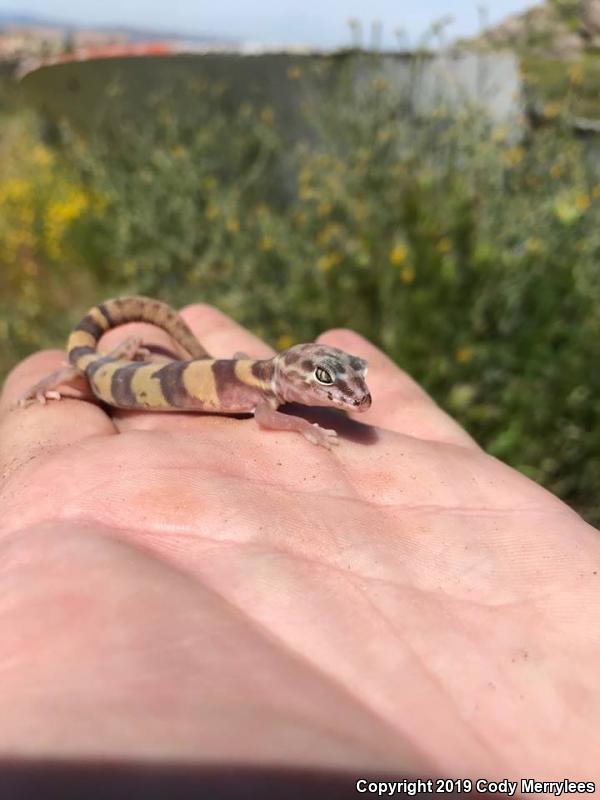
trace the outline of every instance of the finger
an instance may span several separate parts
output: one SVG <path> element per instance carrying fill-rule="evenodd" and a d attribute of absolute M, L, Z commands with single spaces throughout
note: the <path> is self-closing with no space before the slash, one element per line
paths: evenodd
<path fill-rule="evenodd" d="M 357 333 L 346 329 L 333 329 L 319 336 L 319 342 L 339 348 L 367 360 L 369 367 L 367 382 L 372 394 L 372 406 L 368 411 L 351 416 L 358 421 L 418 438 L 477 448 L 476 442 L 451 417 L 441 410 L 429 395 L 407 374 L 379 349 Z"/>
<path fill-rule="evenodd" d="M 18 399 L 33 385 L 65 363 L 65 353 L 58 351 L 47 351 L 34 354 L 19 364 L 7 377 L 0 398 L 0 474 L 4 477 L 37 455 L 80 441 L 86 437 L 101 434 L 115 434 L 115 428 L 107 415 L 96 404 L 73 399 L 50 400 L 45 405 L 35 402 L 25 408 L 17 407 Z"/>
<path fill-rule="evenodd" d="M 191 355 L 164 330 L 153 324 L 142 322 L 134 322 L 121 325 L 107 331 L 102 337 L 98 344 L 98 351 L 109 356 L 128 340 L 138 339 L 143 347 L 149 348 L 156 361 L 166 356 L 170 359 L 189 359 Z"/>
<path fill-rule="evenodd" d="M 220 358 L 232 358 L 236 352 L 248 353 L 251 358 L 271 358 L 275 352 L 259 338 L 212 306 L 204 304 L 196 304 L 188 306 L 182 310 L 181 314 L 193 331 L 199 340 L 213 357 Z"/>

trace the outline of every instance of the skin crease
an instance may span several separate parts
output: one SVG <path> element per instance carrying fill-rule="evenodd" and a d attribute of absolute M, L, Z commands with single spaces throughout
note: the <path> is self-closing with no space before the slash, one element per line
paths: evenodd
<path fill-rule="evenodd" d="M 341 445 L 332 452 L 314 446 L 295 433 L 261 431 L 252 420 L 173 413 L 123 412 L 72 399 L 10 411 L 15 399 L 30 385 L 61 365 L 65 354 L 48 352 L 31 356 L 9 375 L 0 404 L 0 725 L 1 753 L 324 766 L 408 774 L 550 779 L 600 780 L 598 757 L 600 646 L 600 542 L 597 532 L 548 492 L 486 454 L 404 373 L 358 334 L 336 329 L 319 340 L 368 359 L 372 409 L 339 426 Z M 270 349 L 213 308 L 193 305 L 183 315 L 212 355 L 226 357 L 239 350 L 264 358 Z M 101 350 L 111 349 L 128 334 L 142 333 L 145 342 L 172 347 L 163 332 L 146 325 L 126 325 L 103 338 Z"/>

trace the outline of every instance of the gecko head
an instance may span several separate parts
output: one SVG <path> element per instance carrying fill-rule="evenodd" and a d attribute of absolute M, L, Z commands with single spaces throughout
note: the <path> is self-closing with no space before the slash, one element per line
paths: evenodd
<path fill-rule="evenodd" d="M 295 345 L 276 356 L 274 374 L 277 395 L 282 401 L 300 403 L 304 405 L 315 405 L 328 406 L 356 412 L 366 411 L 371 406 L 371 396 L 365 381 L 367 370 L 367 361 L 332 347 L 313 343 Z"/>

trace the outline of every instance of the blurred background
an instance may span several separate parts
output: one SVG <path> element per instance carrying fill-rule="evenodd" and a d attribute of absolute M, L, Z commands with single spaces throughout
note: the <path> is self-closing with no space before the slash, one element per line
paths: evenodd
<path fill-rule="evenodd" d="M 598 257 L 600 253 L 600 0 L 549 0 L 542 4 L 503 0 L 490 11 L 466 1 L 428 0 L 404 10 L 393 0 L 335 0 L 325 3 L 223 0 L 217 6 L 185 0 L 75 2 L 71 0 L 0 0 L 0 378 L 21 358 L 39 347 L 63 346 L 69 328 L 91 304 L 120 293 L 144 293 L 176 304 L 211 301 L 279 349 L 311 339 L 330 326 L 351 326 L 384 348 L 491 452 L 553 490 L 593 523 L 600 524 L 600 292 Z"/>

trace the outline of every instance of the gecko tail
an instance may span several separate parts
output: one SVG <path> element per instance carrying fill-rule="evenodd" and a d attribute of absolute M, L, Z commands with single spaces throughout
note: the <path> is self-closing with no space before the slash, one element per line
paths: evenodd
<path fill-rule="evenodd" d="M 71 333 L 67 345 L 68 360 L 73 366 L 82 371 L 98 357 L 96 348 L 99 340 L 106 331 L 126 323 L 139 321 L 154 324 L 166 331 L 174 340 L 188 351 L 192 358 L 208 358 L 209 354 L 196 338 L 181 316 L 167 304 L 157 300 L 140 296 L 126 296 L 108 300 L 91 308 Z"/>

